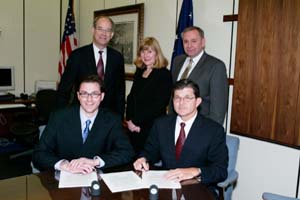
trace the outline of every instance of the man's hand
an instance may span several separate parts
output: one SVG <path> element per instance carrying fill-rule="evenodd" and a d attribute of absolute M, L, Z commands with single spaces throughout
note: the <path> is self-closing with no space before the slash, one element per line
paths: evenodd
<path fill-rule="evenodd" d="M 199 168 L 195 168 L 191 167 L 193 168 L 180 168 L 172 170 L 168 170 L 170 171 L 167 173 L 166 172 L 165 178 L 169 180 L 172 180 L 180 182 L 181 181 L 191 179 L 195 177 L 200 175 L 201 171 L 200 172 Z"/>
<path fill-rule="evenodd" d="M 147 158 L 142 157 L 142 158 L 137 159 L 133 164 L 135 170 L 144 171 L 148 171 L 149 169 L 149 165 L 146 159 Z"/>
<path fill-rule="evenodd" d="M 61 170 L 64 170 L 73 173 L 79 173 L 86 174 L 90 173 L 95 170 L 94 166 L 98 165 L 97 164 L 95 160 L 91 159 L 83 158 L 78 158 L 80 159 L 75 159 L 70 162 L 65 160 L 60 165 Z"/>

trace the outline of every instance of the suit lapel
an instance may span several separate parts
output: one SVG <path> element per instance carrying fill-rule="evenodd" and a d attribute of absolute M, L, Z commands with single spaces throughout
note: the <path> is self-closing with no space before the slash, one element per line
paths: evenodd
<path fill-rule="evenodd" d="M 199 76 L 200 73 L 201 75 L 201 72 L 204 68 L 204 64 L 207 57 L 207 54 L 204 52 L 202 56 L 192 71 L 189 76 L 189 79 L 193 80 L 197 80 Z"/>
<path fill-rule="evenodd" d="M 93 140 L 93 138 L 97 137 L 97 139 L 102 140 L 102 136 L 104 141 L 105 139 L 103 138 L 107 136 L 106 135 L 100 133 L 104 133 L 109 132 L 104 130 L 108 128 L 107 124 L 110 124 L 106 122 L 103 116 L 103 113 L 101 109 L 100 109 L 96 117 L 92 127 L 90 131 L 86 140 L 85 144 L 92 140 Z"/>
<path fill-rule="evenodd" d="M 104 81 L 106 88 L 107 89 L 108 89 L 111 81 L 113 80 L 112 77 L 114 77 L 112 73 L 113 73 L 114 69 L 114 65 L 112 63 L 114 59 L 113 54 L 112 56 L 111 50 L 108 46 L 107 48 L 107 55 L 106 64 L 105 68 Z"/>
<path fill-rule="evenodd" d="M 201 130 L 202 124 L 203 123 L 199 111 L 197 115 L 197 116 L 194 121 L 189 132 L 184 144 L 182 151 L 182 157 L 188 156 L 186 154 L 185 156 L 185 151 L 186 147 L 193 145 L 196 145 L 194 144 L 198 142 L 196 141 L 195 140 L 195 136 L 199 134 L 201 134 Z"/>
<path fill-rule="evenodd" d="M 178 78 L 178 76 L 182 67 L 183 67 L 184 62 L 187 56 L 185 55 L 186 56 L 182 56 L 182 57 L 178 62 L 178 63 L 174 65 L 174 78 L 173 82 L 176 82 Z"/>
<path fill-rule="evenodd" d="M 83 143 L 82 138 L 82 134 L 81 123 L 79 111 L 79 106 L 75 106 L 72 110 L 72 115 L 67 119 L 66 119 L 65 123 L 68 124 L 69 130 L 68 132 L 72 134 L 72 140 L 74 140 L 76 144 L 77 145 L 81 145 Z"/>
<path fill-rule="evenodd" d="M 165 138 L 165 142 L 167 147 L 171 147 L 170 150 L 170 154 L 172 155 L 171 166 L 175 166 L 176 161 L 177 163 L 176 156 L 176 147 L 175 136 L 176 120 L 176 115 L 174 115 L 174 117 L 170 120 L 172 120 L 169 126 L 166 126 L 165 133 L 167 133 L 166 137 Z"/>
<path fill-rule="evenodd" d="M 84 58 L 87 60 L 88 66 L 89 67 L 94 69 L 97 74 L 97 69 L 96 62 L 94 54 L 93 44 L 90 44 L 87 52 L 87 58 Z"/>

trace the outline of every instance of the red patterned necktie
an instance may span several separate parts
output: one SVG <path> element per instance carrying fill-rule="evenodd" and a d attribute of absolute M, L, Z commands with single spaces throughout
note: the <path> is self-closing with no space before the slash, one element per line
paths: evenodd
<path fill-rule="evenodd" d="M 183 123 L 180 123 L 181 128 L 180 131 L 179 136 L 176 143 L 176 160 L 179 160 L 182 149 L 186 138 L 185 133 L 184 126 L 185 128 L 185 123 L 181 122 Z"/>
<path fill-rule="evenodd" d="M 104 80 L 104 66 L 102 56 L 103 51 L 99 51 L 100 56 L 97 64 L 97 71 L 98 75 L 101 80 Z"/>

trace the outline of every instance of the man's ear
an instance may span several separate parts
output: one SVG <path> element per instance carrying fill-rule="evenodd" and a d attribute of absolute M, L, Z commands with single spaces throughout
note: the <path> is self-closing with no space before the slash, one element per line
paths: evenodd
<path fill-rule="evenodd" d="M 196 99 L 196 103 L 197 107 L 202 103 L 202 98 L 201 97 L 197 97 Z"/>
<path fill-rule="evenodd" d="M 207 39 L 203 38 L 201 40 L 201 46 L 204 50 L 206 44 L 206 40 Z"/>
<path fill-rule="evenodd" d="M 101 102 L 104 98 L 105 94 L 103 91 L 101 94 Z"/>

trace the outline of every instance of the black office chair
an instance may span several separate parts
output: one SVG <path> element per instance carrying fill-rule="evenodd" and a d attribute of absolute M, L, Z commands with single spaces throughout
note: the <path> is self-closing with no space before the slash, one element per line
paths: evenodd
<path fill-rule="evenodd" d="M 15 137 L 17 142 L 25 146 L 26 151 L 10 156 L 10 158 L 15 158 L 24 155 L 32 154 L 34 145 L 38 142 L 41 132 L 47 123 L 51 112 L 56 109 L 56 90 L 46 89 L 45 90 L 41 90 L 37 92 L 35 102 L 36 108 L 36 115 L 24 120 L 24 119 L 13 124 L 10 130 Z"/>
<path fill-rule="evenodd" d="M 36 103 L 35 101 L 37 111 L 38 119 L 37 118 L 39 126 L 48 124 L 47 123 L 50 115 L 50 113 L 56 109 L 56 98 L 57 92 L 54 90 L 48 89 L 44 89 L 46 90 L 41 90 L 37 92 L 36 97 Z"/>

